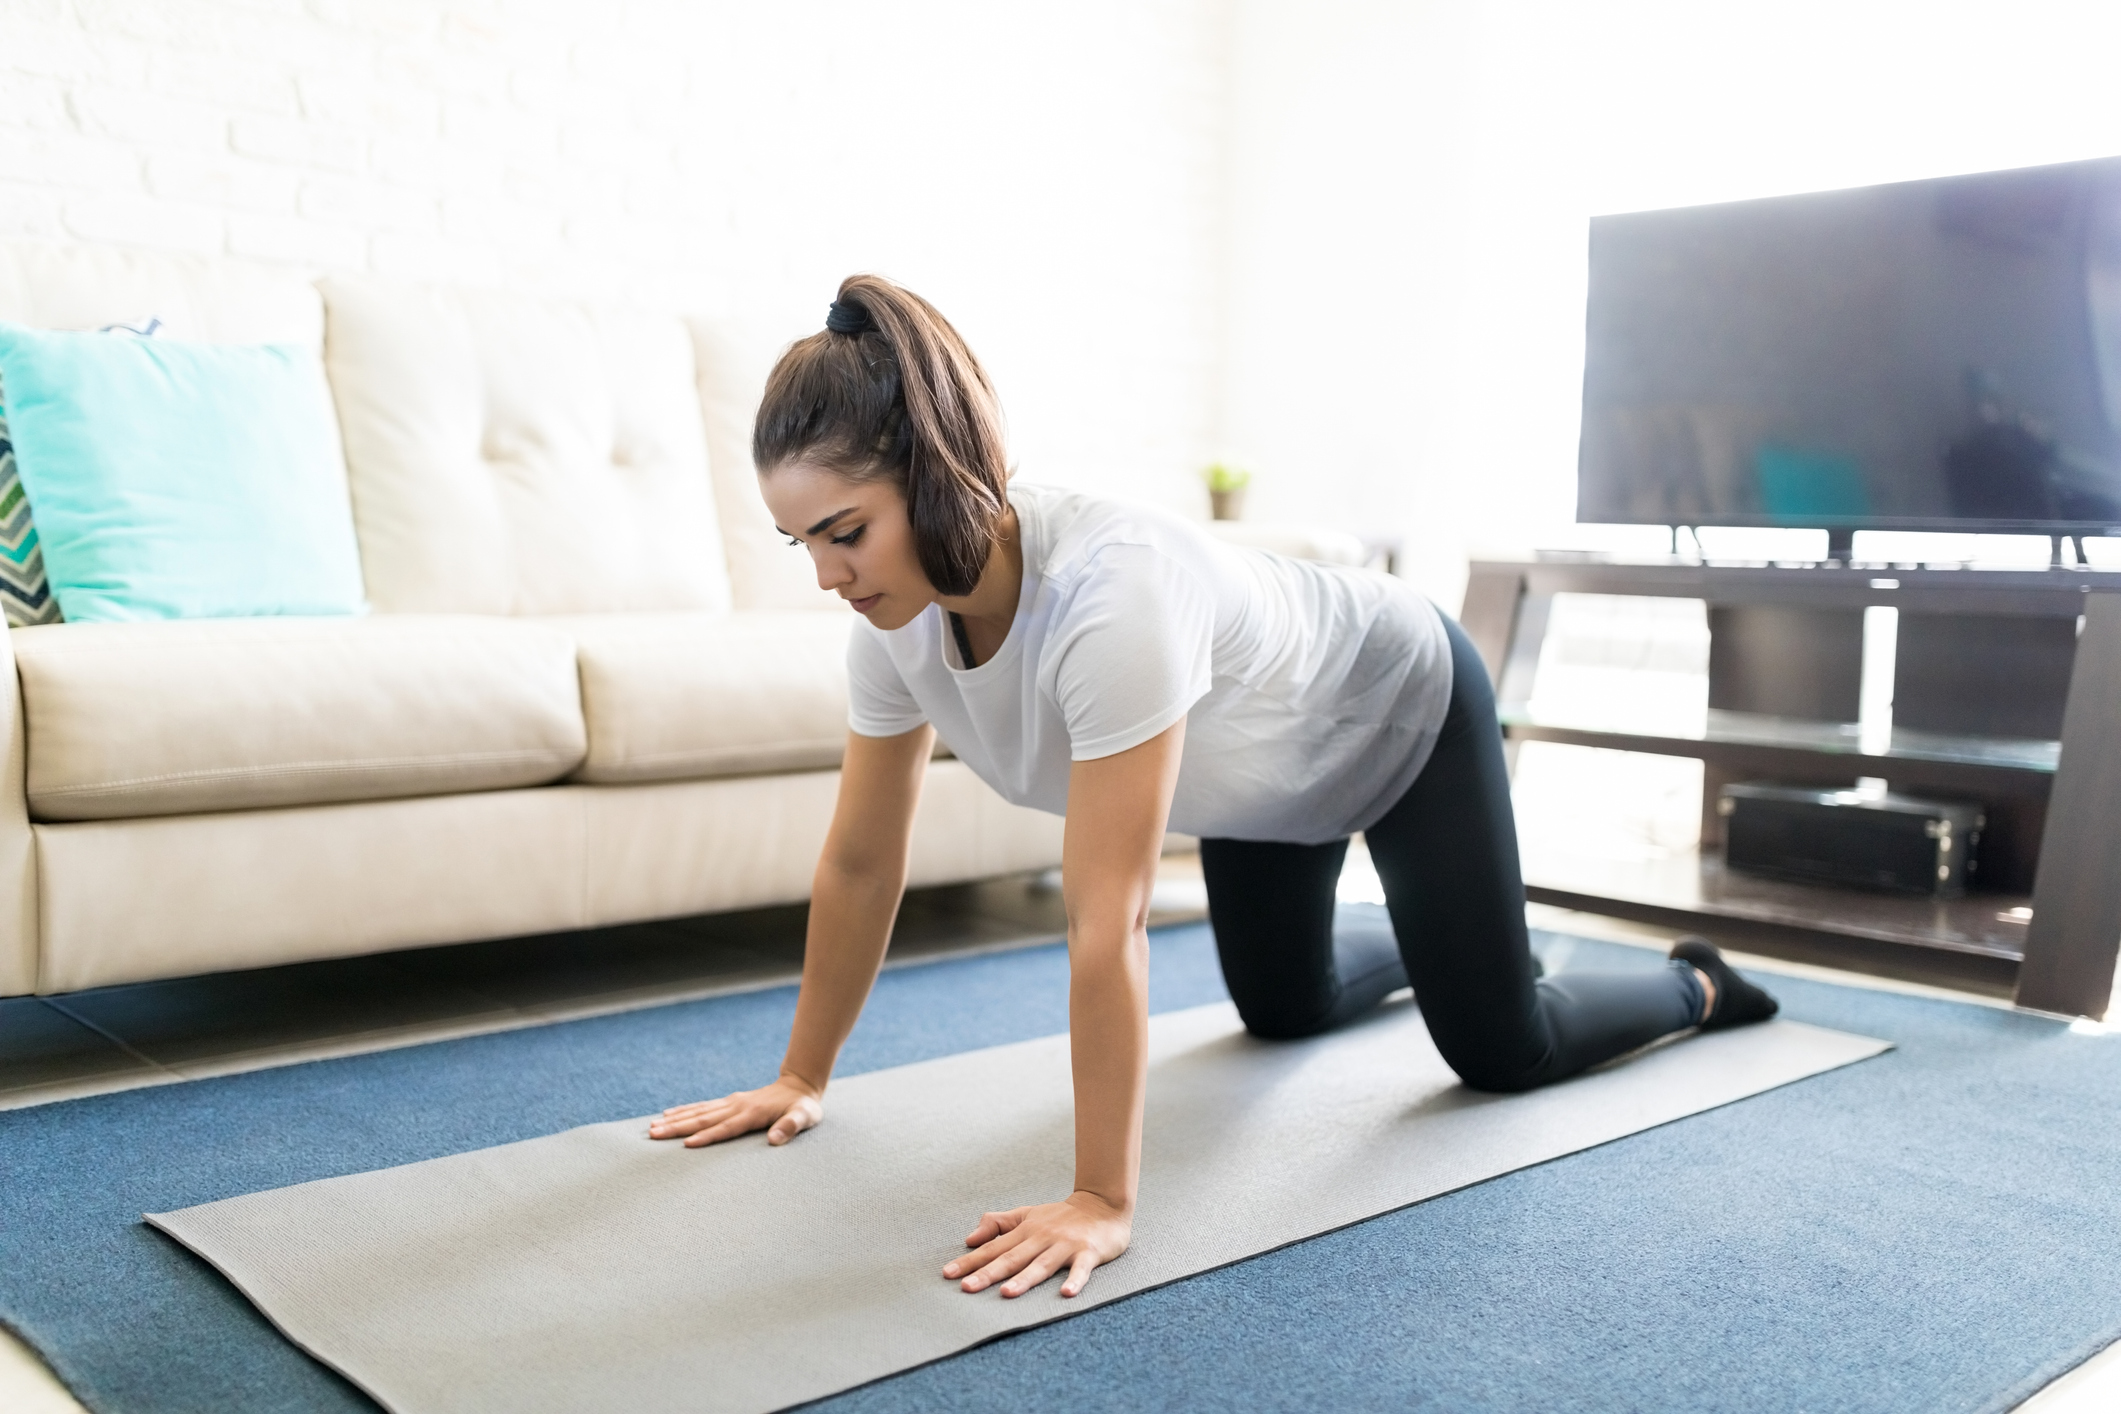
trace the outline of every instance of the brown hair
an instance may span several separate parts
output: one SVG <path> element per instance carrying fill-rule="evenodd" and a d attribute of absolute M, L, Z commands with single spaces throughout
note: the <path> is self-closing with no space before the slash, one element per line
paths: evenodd
<path fill-rule="evenodd" d="M 944 596 L 970 594 L 986 567 L 1006 505 L 1006 458 L 998 403 L 985 373 L 961 337 L 934 307 L 913 293 L 875 275 L 854 275 L 842 282 L 825 330 L 793 344 L 779 360 L 769 379 L 755 424 L 752 455 L 762 476 L 795 459 L 815 462 L 857 482 L 883 477 L 897 485 L 905 496 L 919 562 L 930 584 Z"/>

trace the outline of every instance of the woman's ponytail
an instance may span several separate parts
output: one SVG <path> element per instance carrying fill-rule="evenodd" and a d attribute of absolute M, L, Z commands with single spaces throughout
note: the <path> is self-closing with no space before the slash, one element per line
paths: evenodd
<path fill-rule="evenodd" d="M 899 485 L 905 497 L 920 565 L 935 590 L 952 597 L 970 593 L 986 567 L 1006 505 L 1006 459 L 998 403 L 984 372 L 964 341 L 936 309 L 918 296 L 875 275 L 856 275 L 842 282 L 822 332 L 795 343 L 774 367 L 754 428 L 754 460 L 762 475 L 797 459 L 815 462 L 857 481 L 885 477 Z"/>

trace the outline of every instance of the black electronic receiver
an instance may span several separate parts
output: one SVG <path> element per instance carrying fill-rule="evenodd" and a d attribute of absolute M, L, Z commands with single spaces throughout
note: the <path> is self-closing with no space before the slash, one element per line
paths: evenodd
<path fill-rule="evenodd" d="M 1985 819 L 1980 805 L 1929 800 L 1881 791 L 1812 788 L 1750 783 L 1725 786 L 1717 803 L 1725 828 L 1725 859 L 1728 869 L 1795 880 L 1945 897 L 1962 895 L 1978 865 L 1976 852 Z"/>

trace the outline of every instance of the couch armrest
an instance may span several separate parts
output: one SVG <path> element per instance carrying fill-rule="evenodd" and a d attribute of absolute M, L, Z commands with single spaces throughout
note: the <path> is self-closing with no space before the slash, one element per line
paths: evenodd
<path fill-rule="evenodd" d="M 0 629 L 0 996 L 29 994 L 36 990 L 40 948 L 34 841 L 28 819 L 26 799 L 26 737 L 20 687 L 10 636 Z"/>

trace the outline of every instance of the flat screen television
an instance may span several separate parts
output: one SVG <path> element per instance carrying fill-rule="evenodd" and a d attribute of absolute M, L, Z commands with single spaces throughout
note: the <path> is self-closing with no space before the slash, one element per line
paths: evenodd
<path fill-rule="evenodd" d="M 1642 524 L 2121 534 L 2121 158 L 1598 218 L 1591 220 L 1586 354 L 1578 485 L 1578 520 Z"/>

